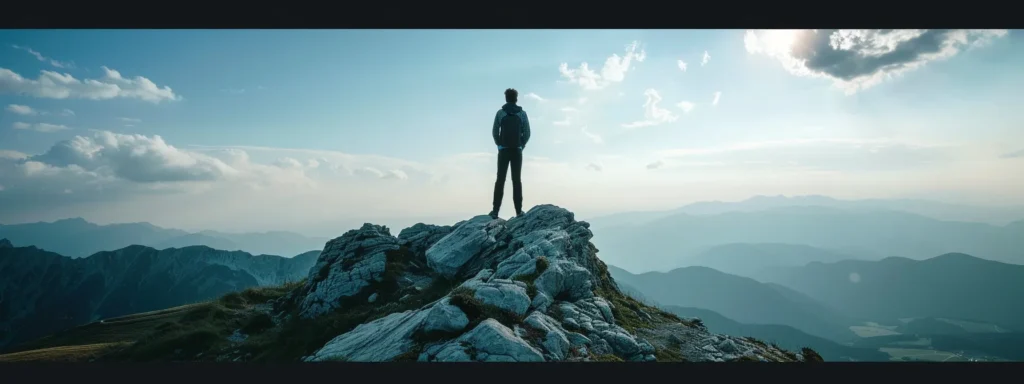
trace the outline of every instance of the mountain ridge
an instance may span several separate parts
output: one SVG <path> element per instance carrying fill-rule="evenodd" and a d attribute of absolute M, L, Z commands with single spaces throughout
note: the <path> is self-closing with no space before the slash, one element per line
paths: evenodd
<path fill-rule="evenodd" d="M 0 238 L 7 238 L 16 244 L 33 245 L 70 257 L 85 257 L 99 252 L 119 249 L 132 245 L 142 245 L 159 249 L 197 245 L 206 245 L 214 248 L 232 251 L 239 250 L 254 254 L 285 255 L 295 255 L 314 249 L 321 249 L 327 238 L 308 237 L 285 231 L 271 231 L 255 233 L 230 233 L 206 230 L 197 232 L 189 232 L 177 229 L 163 228 L 147 222 L 119 223 L 100 225 L 78 217 L 52 221 L 6 225 L 0 225 Z"/>
<path fill-rule="evenodd" d="M 155 310 L 209 299 L 231 292 L 255 286 L 277 285 L 302 278 L 315 261 L 318 251 L 304 253 L 291 258 L 267 255 L 253 255 L 238 251 L 222 251 L 203 246 L 158 250 L 138 244 L 116 250 L 99 252 L 84 258 L 71 258 L 33 246 L 0 248 L 0 348 L 56 331 L 108 317 L 113 317 L 149 310 Z"/>
<path fill-rule="evenodd" d="M 891 257 L 876 261 L 860 260 L 845 260 L 833 263 L 813 262 L 801 267 L 782 268 L 769 271 L 757 280 L 780 284 L 800 292 L 821 302 L 833 305 L 848 315 L 898 323 L 896 319 L 939 317 L 972 320 L 994 324 L 1018 331 L 1024 330 L 1024 309 L 1014 305 L 1003 305 L 1009 302 L 1024 302 L 1024 289 L 1019 282 L 1024 280 L 1024 266 L 988 260 L 963 253 L 950 252 L 922 260 L 899 257 Z"/>
<path fill-rule="evenodd" d="M 640 224 L 595 229 L 595 244 L 600 247 L 609 263 L 637 271 L 664 270 L 687 265 L 689 259 L 710 247 L 733 243 L 782 243 L 811 246 L 849 255 L 854 258 L 874 259 L 889 256 L 901 256 L 918 259 L 951 252 L 967 253 L 992 260 L 1010 263 L 1024 263 L 1024 256 L 1019 250 L 1024 248 L 1024 232 L 1015 226 L 996 226 L 980 223 L 942 221 L 910 213 L 891 211 L 860 212 L 824 207 L 783 207 L 753 212 L 732 212 L 715 215 L 681 215 L 668 216 Z M 649 255 L 643 259 L 629 258 L 632 253 Z M 844 251 L 855 248 L 862 250 L 856 252 Z"/>
<path fill-rule="evenodd" d="M 633 274 L 619 268 L 609 267 L 609 271 L 616 280 L 640 292 L 644 297 L 665 306 L 694 307 L 713 311 L 740 322 L 752 324 L 777 324 L 791 326 L 809 334 L 837 341 L 847 341 L 855 336 L 846 326 L 852 324 L 852 320 L 838 314 L 835 310 L 800 293 L 770 286 L 750 278 L 729 274 L 706 267 L 695 266 L 674 269 L 668 272 L 651 272 Z"/>

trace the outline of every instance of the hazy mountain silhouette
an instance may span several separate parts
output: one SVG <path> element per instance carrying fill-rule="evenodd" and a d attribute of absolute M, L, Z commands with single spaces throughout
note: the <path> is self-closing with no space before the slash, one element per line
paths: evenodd
<path fill-rule="evenodd" d="M 1024 226 L 1016 224 L 1002 227 L 978 223 L 941 221 L 909 213 L 890 211 L 857 211 L 815 206 L 777 208 L 754 212 L 733 212 L 714 215 L 700 215 L 678 214 L 639 224 L 595 229 L 595 242 L 608 262 L 632 271 L 665 270 L 690 263 L 689 259 L 714 246 L 735 243 L 780 243 L 806 245 L 847 254 L 856 258 L 877 258 L 881 255 L 922 259 L 943 253 L 958 252 L 970 253 L 986 259 L 1017 263 L 1024 262 Z"/>
<path fill-rule="evenodd" d="M 207 300 L 232 292 L 255 286 L 276 285 L 305 278 L 320 252 L 313 251 L 290 258 L 266 255 L 254 256 L 244 252 L 228 252 L 201 246 L 160 250 L 134 245 L 122 249 L 97 253 L 88 257 L 74 259 L 34 247 L 0 247 L 0 347 L 42 336 L 49 333 L 100 319 L 160 309 Z"/>
<path fill-rule="evenodd" d="M 1024 330 L 1024 298 L 1024 266 L 996 262 L 958 253 L 951 253 L 920 261 L 897 257 L 876 261 L 849 260 L 833 263 L 811 263 L 802 267 L 784 268 L 767 272 L 758 279 L 782 284 L 838 309 L 847 315 L 898 324 L 897 319 L 937 317 L 972 320 L 999 325 L 1015 331 Z"/>
<path fill-rule="evenodd" d="M 834 262 L 859 257 L 804 245 L 768 243 L 755 244 L 736 243 L 712 247 L 685 261 L 691 266 L 703 266 L 727 273 L 747 277 L 755 277 L 767 270 L 782 267 L 793 267 L 802 266 L 812 262 Z"/>
<path fill-rule="evenodd" d="M 713 215 L 731 212 L 750 212 L 792 206 L 817 206 L 855 210 L 880 211 L 902 211 L 941 220 L 975 222 L 1003 225 L 1024 219 L 1024 206 L 992 207 L 945 203 L 921 199 L 878 199 L 842 200 L 820 195 L 792 196 L 768 196 L 758 195 L 745 200 L 733 202 L 713 201 L 693 203 L 679 208 L 669 210 L 641 212 L 626 212 L 598 217 L 588 220 L 597 227 L 606 227 L 622 225 L 634 225 L 677 214 L 702 215 Z"/>
<path fill-rule="evenodd" d="M 71 257 L 84 257 L 98 252 L 118 249 L 133 245 L 142 245 L 159 249 L 197 245 L 203 245 L 225 250 L 239 250 L 255 254 L 284 255 L 288 256 L 322 248 L 327 238 L 312 238 L 288 232 L 247 233 L 237 234 L 208 231 L 192 233 L 176 229 L 163 228 L 147 223 L 135 223 L 100 225 L 89 222 L 81 218 L 71 218 L 57 221 L 9 225 L 0 225 L 0 238 L 6 238 L 22 247 L 30 245 Z"/>
<path fill-rule="evenodd" d="M 856 336 L 847 327 L 855 322 L 843 317 L 834 310 L 787 288 L 761 283 L 752 279 L 728 274 L 705 267 L 689 267 L 676 269 L 666 273 L 656 272 L 633 274 L 619 268 L 609 266 L 610 273 L 618 283 L 629 286 L 628 290 L 639 292 L 644 299 L 668 306 L 693 307 L 711 310 L 741 322 L 753 324 L 774 324 L 791 326 L 813 335 L 839 341 L 849 340 Z"/>

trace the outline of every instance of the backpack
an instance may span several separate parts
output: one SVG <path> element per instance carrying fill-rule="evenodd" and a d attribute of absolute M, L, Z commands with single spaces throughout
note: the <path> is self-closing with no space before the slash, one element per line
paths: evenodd
<path fill-rule="evenodd" d="M 520 142 L 522 125 L 522 119 L 516 114 L 507 114 L 501 119 L 500 126 L 501 130 L 499 135 L 500 145 L 506 148 L 516 148 L 520 146 Z"/>

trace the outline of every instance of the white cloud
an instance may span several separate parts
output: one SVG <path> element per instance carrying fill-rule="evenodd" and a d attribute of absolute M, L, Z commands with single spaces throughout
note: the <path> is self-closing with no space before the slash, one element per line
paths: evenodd
<path fill-rule="evenodd" d="M 682 101 L 678 103 L 677 102 L 677 107 L 681 109 L 684 113 L 688 113 L 692 111 L 696 105 L 692 102 L 686 101 Z"/>
<path fill-rule="evenodd" d="M 22 122 L 16 122 L 12 124 L 12 128 L 22 130 L 30 130 L 47 133 L 71 129 L 64 125 L 53 124 L 45 123 L 33 123 L 33 124 Z"/>
<path fill-rule="evenodd" d="M 29 156 L 26 154 L 18 151 L 10 150 L 0 150 L 0 159 L 15 160 L 21 160 L 26 158 Z"/>
<path fill-rule="evenodd" d="M 535 100 L 541 102 L 545 102 L 543 101 L 547 100 L 538 95 L 532 92 L 526 95 L 527 98 Z"/>
<path fill-rule="evenodd" d="M 223 89 L 222 92 L 231 94 L 236 95 L 244 94 L 247 90 L 243 88 L 240 89 Z"/>
<path fill-rule="evenodd" d="M 764 55 L 778 60 L 786 70 L 795 75 L 831 79 L 836 86 L 851 94 L 878 84 L 886 80 L 913 70 L 933 61 L 946 59 L 954 56 L 965 48 L 984 45 L 1007 35 L 1008 30 L 892 30 L 748 30 L 743 38 L 747 53 Z"/>
<path fill-rule="evenodd" d="M 568 106 L 569 107 L 564 107 L 560 109 L 561 111 L 566 112 L 577 112 L 580 110 L 574 107 Z"/>
<path fill-rule="evenodd" d="M 199 153 L 184 151 L 168 144 L 159 136 L 130 135 L 99 131 L 91 137 L 77 136 L 72 139 L 59 142 L 42 155 L 32 156 L 27 160 L 59 168 L 76 167 L 86 171 L 139 183 L 214 180 L 229 176 L 237 171 L 218 159 Z"/>
<path fill-rule="evenodd" d="M 287 157 L 276 160 L 274 164 L 275 165 L 282 168 L 290 168 L 299 169 L 303 168 L 303 164 L 297 160 L 293 158 Z"/>
<path fill-rule="evenodd" d="M 589 163 L 586 168 L 586 169 L 594 171 L 601 172 L 603 169 L 604 168 L 600 165 L 595 163 Z"/>
<path fill-rule="evenodd" d="M 118 119 L 124 122 L 129 123 L 139 123 L 143 120 L 137 118 L 119 117 Z"/>
<path fill-rule="evenodd" d="M 714 95 L 712 103 L 713 106 L 717 106 L 720 100 L 720 99 L 722 92 L 720 91 L 716 91 L 714 94 Z"/>
<path fill-rule="evenodd" d="M 558 126 L 568 126 L 572 123 L 571 122 L 568 117 L 564 120 L 558 121 L 556 121 L 551 124 Z"/>
<path fill-rule="evenodd" d="M 596 144 L 602 144 L 603 140 L 601 136 L 597 134 L 589 132 L 587 129 L 587 126 L 585 126 L 581 128 L 581 132 L 589 139 Z"/>
<path fill-rule="evenodd" d="M 382 178 L 387 179 L 408 180 L 408 175 L 404 171 L 400 170 L 392 169 L 385 172 Z"/>
<path fill-rule="evenodd" d="M 681 60 L 677 60 L 677 64 L 680 70 L 685 71 L 683 72 L 687 71 L 687 66 L 688 66 L 686 62 L 680 59 Z"/>
<path fill-rule="evenodd" d="M 660 160 L 656 161 L 647 165 L 646 168 L 650 170 L 657 169 L 663 166 L 664 164 L 664 162 Z"/>
<path fill-rule="evenodd" d="M 577 104 L 582 105 L 586 104 L 588 100 L 588 98 L 586 97 L 582 97 L 578 99 Z"/>
<path fill-rule="evenodd" d="M 25 105 L 11 104 L 4 108 L 10 112 L 17 114 L 28 116 L 43 115 L 51 115 L 51 112 L 37 110 Z M 65 108 L 58 112 L 57 115 L 66 117 L 71 116 L 75 116 L 74 111 Z"/>
<path fill-rule="evenodd" d="M 46 62 L 55 67 L 60 68 L 74 68 L 74 63 L 68 62 L 64 62 L 60 61 L 50 58 L 46 57 L 39 52 L 27 47 L 23 47 L 16 45 L 12 45 L 13 48 L 26 51 L 27 52 L 38 59 L 39 61 Z"/>
<path fill-rule="evenodd" d="M 639 42 L 633 42 L 627 46 L 625 55 L 620 57 L 619 55 L 615 54 L 607 58 L 599 73 L 591 69 L 586 61 L 581 63 L 579 67 L 574 69 L 569 69 L 568 63 L 560 63 L 559 70 L 562 76 L 567 79 L 570 83 L 574 83 L 586 90 L 597 90 L 602 89 L 614 83 L 618 83 L 623 81 L 627 72 L 632 69 L 633 62 L 643 62 L 646 57 L 645 51 L 641 48 Z"/>
<path fill-rule="evenodd" d="M 661 108 L 658 105 L 662 99 L 658 92 L 653 89 L 647 89 L 644 93 L 646 100 L 644 106 L 644 120 L 637 121 L 623 125 L 624 128 L 631 129 L 659 125 L 664 123 L 675 122 L 679 117 L 667 109 Z"/>
<path fill-rule="evenodd" d="M 702 54 L 701 66 L 704 66 L 710 62 L 711 57 L 708 52 L 709 51 L 704 51 L 703 56 Z"/>
<path fill-rule="evenodd" d="M 7 111 L 17 114 L 24 115 L 35 115 L 39 113 L 32 108 L 24 105 L 11 104 L 6 107 Z"/>
<path fill-rule="evenodd" d="M 104 74 L 101 78 L 80 80 L 69 74 L 43 70 L 37 79 L 28 79 L 6 68 L 0 68 L 0 92 L 22 94 L 42 98 L 64 99 L 71 98 L 78 98 L 96 100 L 104 100 L 116 98 L 134 98 L 154 103 L 165 101 L 181 100 L 180 96 L 175 94 L 169 86 L 159 87 L 153 82 L 145 77 L 125 78 L 117 71 L 103 67 Z"/>
<path fill-rule="evenodd" d="M 307 167 L 312 168 L 319 168 L 319 167 L 321 164 L 321 162 L 315 159 L 308 159 L 307 162 Z"/>

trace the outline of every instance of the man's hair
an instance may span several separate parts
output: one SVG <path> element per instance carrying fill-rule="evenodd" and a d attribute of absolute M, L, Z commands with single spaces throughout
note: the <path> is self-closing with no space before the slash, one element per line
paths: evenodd
<path fill-rule="evenodd" d="M 518 91 L 512 88 L 509 88 L 504 91 L 506 102 L 513 103 L 517 101 L 518 95 Z"/>

